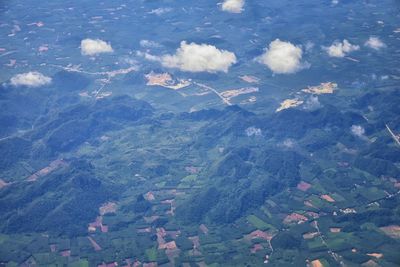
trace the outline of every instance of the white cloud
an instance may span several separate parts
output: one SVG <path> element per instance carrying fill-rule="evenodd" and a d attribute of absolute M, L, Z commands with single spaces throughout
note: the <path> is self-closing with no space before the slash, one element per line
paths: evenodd
<path fill-rule="evenodd" d="M 157 61 L 159 62 L 161 60 L 160 57 L 152 55 L 148 53 L 144 53 L 143 55 L 146 60 L 153 61 Z"/>
<path fill-rule="evenodd" d="M 285 139 L 281 145 L 285 148 L 289 149 L 293 148 L 296 144 L 295 140 L 291 139 Z"/>
<path fill-rule="evenodd" d="M 246 134 L 248 137 L 255 136 L 261 136 L 262 134 L 262 130 L 258 128 L 252 127 L 250 127 L 245 130 Z"/>
<path fill-rule="evenodd" d="M 161 63 L 164 67 L 173 68 L 177 68 L 183 71 L 194 72 L 208 72 L 213 73 L 221 71 L 223 72 L 227 72 L 231 65 L 235 64 L 237 62 L 235 54 L 231 52 L 225 50 L 221 50 L 212 45 L 191 43 L 189 44 L 184 41 L 182 41 L 179 47 L 174 55 L 165 55 L 160 58 Z"/>
<path fill-rule="evenodd" d="M 46 76 L 39 72 L 28 72 L 26 73 L 18 74 L 12 77 L 10 81 L 11 85 L 17 87 L 17 86 L 38 87 L 47 85 L 51 83 L 52 79 L 51 78 Z"/>
<path fill-rule="evenodd" d="M 119 62 L 124 63 L 122 64 L 126 64 L 130 66 L 138 66 L 139 64 L 139 63 L 134 57 L 126 55 L 127 56 L 123 56 L 119 57 Z"/>
<path fill-rule="evenodd" d="M 351 129 L 352 134 L 360 138 L 364 139 L 365 137 L 365 130 L 362 126 L 358 125 L 353 125 L 352 124 Z"/>
<path fill-rule="evenodd" d="M 322 107 L 321 102 L 320 104 L 318 96 L 309 96 L 311 97 L 307 99 L 303 106 L 303 109 L 310 111 L 313 111 L 318 109 Z"/>
<path fill-rule="evenodd" d="M 375 50 L 379 50 L 386 47 L 385 43 L 384 43 L 377 37 L 370 37 L 365 43 L 364 45 Z"/>
<path fill-rule="evenodd" d="M 149 53 L 140 51 L 136 51 L 136 55 L 150 61 L 154 61 L 161 62 L 161 57 L 153 55 Z"/>
<path fill-rule="evenodd" d="M 348 53 L 359 50 L 361 48 L 357 45 L 353 45 L 350 43 L 345 39 L 342 41 L 344 42 L 336 41 L 330 46 L 325 48 L 326 51 L 330 57 L 338 57 L 340 58 L 346 56 Z"/>
<path fill-rule="evenodd" d="M 159 16 L 161 15 L 172 11 L 172 8 L 156 8 L 158 9 L 154 9 L 147 13 L 151 14 L 154 14 Z"/>
<path fill-rule="evenodd" d="M 307 41 L 307 43 L 305 45 L 305 51 L 308 52 L 312 51 L 315 45 L 313 42 L 309 41 Z"/>
<path fill-rule="evenodd" d="M 82 55 L 86 55 L 91 56 L 102 53 L 109 53 L 113 52 L 113 49 L 110 44 L 105 42 L 105 41 L 98 39 L 85 39 L 81 41 L 81 51 Z"/>
<path fill-rule="evenodd" d="M 245 2 L 244 0 L 225 0 L 222 4 L 222 10 L 227 12 L 234 13 L 240 13 L 244 10 L 243 9 Z"/>
<path fill-rule="evenodd" d="M 141 47 L 150 48 L 157 48 L 161 46 L 160 44 L 154 41 L 148 40 L 142 40 L 140 41 L 140 45 Z"/>
<path fill-rule="evenodd" d="M 301 46 L 296 46 L 289 42 L 285 42 L 278 39 L 276 39 L 269 44 L 269 48 L 266 48 L 264 54 L 257 58 L 257 61 L 265 65 L 273 72 L 279 74 L 285 74 L 294 73 L 300 70 L 309 66 L 309 63 L 302 63 L 302 56 L 303 52 Z"/>

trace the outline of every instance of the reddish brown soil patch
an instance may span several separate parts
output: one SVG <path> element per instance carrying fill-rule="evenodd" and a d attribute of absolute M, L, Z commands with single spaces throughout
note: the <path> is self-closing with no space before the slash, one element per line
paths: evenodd
<path fill-rule="evenodd" d="M 322 195 L 321 194 L 320 198 L 325 200 L 331 203 L 335 202 L 335 200 L 330 196 L 326 194 Z"/>
<path fill-rule="evenodd" d="M 172 265 L 173 266 L 174 266 L 175 258 L 179 256 L 180 252 L 180 251 L 177 246 L 175 241 L 166 242 L 165 239 L 164 239 L 167 234 L 167 233 L 164 228 L 158 228 L 156 229 L 157 233 L 157 237 L 158 249 L 163 249 L 167 250 L 165 252 L 168 258 Z"/>
<path fill-rule="evenodd" d="M 305 203 L 304 204 L 309 207 L 313 208 L 317 208 L 309 201 L 307 200 L 303 202 Z"/>
<path fill-rule="evenodd" d="M 106 225 L 101 225 L 101 229 L 100 227 L 102 233 L 107 233 L 108 231 L 108 226 Z"/>
<path fill-rule="evenodd" d="M 383 254 L 379 253 L 368 253 L 367 255 L 371 257 L 373 257 L 379 259 L 383 257 Z"/>
<path fill-rule="evenodd" d="M 100 215 L 111 214 L 111 213 L 115 213 L 117 209 L 117 204 L 113 202 L 106 202 L 108 203 L 104 203 L 99 209 L 99 211 Z"/>
<path fill-rule="evenodd" d="M 69 250 L 63 250 L 65 251 L 61 251 L 60 254 L 62 257 L 70 257 L 71 255 L 71 251 Z"/>
<path fill-rule="evenodd" d="M 93 247 L 95 251 L 100 251 L 102 248 L 100 246 L 92 237 L 88 237 L 89 240 Z"/>
<path fill-rule="evenodd" d="M 27 178 L 27 181 L 32 182 L 36 181 L 39 178 L 45 176 L 58 169 L 62 167 L 67 165 L 67 164 L 64 160 L 60 159 L 58 159 L 48 164 L 50 165 L 38 171 Z"/>
<path fill-rule="evenodd" d="M 380 227 L 380 228 L 385 234 L 395 239 L 400 239 L 400 226 L 398 225 L 390 225 L 392 226 Z"/>
<path fill-rule="evenodd" d="M 177 247 L 175 241 L 166 242 L 164 238 L 167 236 L 167 230 L 166 232 L 164 228 L 158 228 L 156 229 L 157 233 L 157 240 L 159 247 L 159 249 L 171 249 L 169 250 L 177 249 Z"/>
<path fill-rule="evenodd" d="M 154 196 L 153 192 L 149 191 L 151 192 L 147 192 L 144 196 L 145 199 L 149 201 L 153 201 L 155 200 L 155 196 Z"/>
<path fill-rule="evenodd" d="M 303 215 L 297 213 L 293 213 L 291 214 L 286 216 L 283 222 L 286 224 L 297 223 L 299 224 L 308 221 L 308 218 Z"/>
<path fill-rule="evenodd" d="M 308 190 L 312 187 L 312 185 L 303 181 L 302 181 L 297 185 L 297 189 L 302 190 L 300 191 L 306 192 Z"/>
<path fill-rule="evenodd" d="M 147 80 L 147 81 L 146 85 L 153 86 L 160 86 L 175 90 L 178 90 L 188 86 L 192 83 L 188 80 L 183 80 L 179 79 L 177 80 L 173 79 L 171 75 L 168 73 L 156 73 L 152 72 L 144 76 Z"/>
<path fill-rule="evenodd" d="M 270 233 L 259 230 L 256 230 L 245 236 L 246 239 L 251 240 L 256 238 L 260 238 L 266 240 L 266 241 L 270 241 L 273 237 L 274 235 Z"/>
<path fill-rule="evenodd" d="M 311 267 L 324 267 L 320 260 L 315 260 L 311 262 Z"/>
<path fill-rule="evenodd" d="M 325 83 L 321 83 L 320 85 L 314 86 L 308 86 L 308 88 L 306 89 L 302 89 L 303 92 L 307 93 L 320 95 L 321 94 L 331 94 L 336 90 L 338 86 L 336 83 L 331 82 L 327 82 Z"/>
<path fill-rule="evenodd" d="M 253 254 L 257 253 L 257 251 L 262 250 L 264 247 L 260 244 L 253 244 L 255 245 L 251 248 L 250 252 Z"/>
<path fill-rule="evenodd" d="M 201 224 L 200 227 L 199 227 L 202 232 L 207 235 L 209 231 L 209 229 L 203 224 Z"/>
<path fill-rule="evenodd" d="M 239 76 L 240 79 L 246 82 L 251 83 L 259 83 L 260 79 L 254 76 L 248 75 L 242 75 L 244 76 Z"/>

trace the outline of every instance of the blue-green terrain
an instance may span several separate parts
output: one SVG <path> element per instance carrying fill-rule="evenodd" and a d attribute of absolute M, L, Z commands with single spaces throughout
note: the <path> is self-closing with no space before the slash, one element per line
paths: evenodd
<path fill-rule="evenodd" d="M 310 266 L 400 266 L 400 3 L 396 1 L 354 0 L 297 1 L 225 0 L 183 1 L 179 0 L 51 1 L 0 0 L 0 266 Z"/>

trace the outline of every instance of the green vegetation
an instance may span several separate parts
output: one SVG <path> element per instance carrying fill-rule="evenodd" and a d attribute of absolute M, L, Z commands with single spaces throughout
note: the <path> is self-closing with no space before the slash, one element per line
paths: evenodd
<path fill-rule="evenodd" d="M 249 215 L 248 217 L 247 215 L 247 220 L 252 224 L 258 229 L 265 231 L 266 230 L 270 230 L 274 228 L 274 227 L 267 223 L 262 220 L 256 216 L 254 215 Z"/>
<path fill-rule="evenodd" d="M 149 261 L 153 262 L 157 261 L 157 248 L 153 247 L 155 248 L 146 249 L 146 255 Z"/>
<path fill-rule="evenodd" d="M 397 264 L 398 257 L 390 252 L 399 243 L 379 228 L 398 224 L 400 217 L 400 201 L 395 186 L 399 163 L 396 152 L 381 153 L 374 143 L 363 143 L 361 153 L 348 153 L 349 148 L 356 149 L 358 144 L 346 132 L 359 117 L 328 106 L 310 114 L 305 111 L 283 111 L 277 114 L 254 114 L 236 106 L 224 109 L 175 114 L 166 114 L 141 101 L 125 97 L 116 97 L 95 102 L 81 103 L 61 109 L 58 113 L 49 115 L 31 132 L 0 142 L 0 149 L 10 157 L 2 159 L 2 176 L 8 184 L 0 190 L 0 260 L 11 266 L 35 261 L 40 265 L 90 266 L 114 262 L 124 266 L 127 261 L 156 262 L 161 265 L 174 260 L 177 265 L 184 262 L 194 265 L 202 262 L 216 266 L 241 266 L 245 262 L 252 266 L 262 265 L 267 254 L 272 265 L 283 266 L 290 264 L 304 265 L 307 260 L 319 259 L 326 266 L 337 266 L 327 250 L 337 252 L 346 263 L 361 264 L 369 260 L 365 253 L 376 252 L 385 254 L 380 261 L 389 264 Z M 248 137 L 244 131 L 251 126 L 260 128 L 265 135 L 256 137 Z M 296 147 L 286 147 L 280 144 L 288 138 L 297 138 Z M 45 168 L 58 159 L 63 159 L 64 164 L 50 171 Z M 326 127 L 333 129 L 328 135 L 319 135 L 317 130 Z M 116 206 L 105 213 L 99 209 L 112 202 Z M 26 182 L 33 173 L 40 174 L 35 181 Z M 310 186 L 296 188 L 300 181 L 306 181 Z M 88 236 L 92 237 L 101 249 L 90 243 Z M 337 140 L 340 136 L 341 145 L 325 139 Z M 336 201 L 320 198 L 325 194 Z M 321 234 L 315 234 L 317 222 Z M 160 242 L 168 248 L 159 249 Z M 390 147 L 390 139 L 383 146 Z M 163 234 L 162 241 L 156 234 Z M 378 131 L 377 136 L 385 136 Z"/>

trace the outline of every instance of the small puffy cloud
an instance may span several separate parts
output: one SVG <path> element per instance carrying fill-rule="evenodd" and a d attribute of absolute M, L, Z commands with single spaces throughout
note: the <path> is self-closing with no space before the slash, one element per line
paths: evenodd
<path fill-rule="evenodd" d="M 81 41 L 81 51 L 82 55 L 86 55 L 91 56 L 102 53 L 109 53 L 113 52 L 113 49 L 110 44 L 105 42 L 105 41 L 98 39 L 85 39 Z"/>
<path fill-rule="evenodd" d="M 138 56 L 145 58 L 147 60 L 151 61 L 155 61 L 160 62 L 161 60 L 162 59 L 158 56 L 156 56 L 146 52 L 137 51 L 136 54 Z"/>
<path fill-rule="evenodd" d="M 147 13 L 151 14 L 154 14 L 159 16 L 172 11 L 172 8 L 156 8 L 158 9 L 154 9 Z"/>
<path fill-rule="evenodd" d="M 160 44 L 154 41 L 148 40 L 141 40 L 140 42 L 140 46 L 146 48 L 157 48 L 161 46 Z"/>
<path fill-rule="evenodd" d="M 225 0 L 222 4 L 222 10 L 227 12 L 234 13 L 240 13 L 244 10 L 243 9 L 245 2 L 244 0 Z"/>
<path fill-rule="evenodd" d="M 296 144 L 295 140 L 291 139 L 286 139 L 279 145 L 287 149 L 289 149 L 294 148 Z"/>
<path fill-rule="evenodd" d="M 319 100 L 318 96 L 310 96 L 305 102 L 303 106 L 303 109 L 310 111 L 313 111 L 318 109 L 322 107 L 322 105 L 319 101 Z"/>
<path fill-rule="evenodd" d="M 308 52 L 312 51 L 315 45 L 313 42 L 309 41 L 307 41 L 307 43 L 305 45 L 305 51 Z"/>
<path fill-rule="evenodd" d="M 362 126 L 358 125 L 353 125 L 352 124 L 351 129 L 352 134 L 360 138 L 364 139 L 365 137 L 365 130 Z"/>
<path fill-rule="evenodd" d="M 126 55 L 127 56 L 121 56 L 118 61 L 122 63 L 123 64 L 124 64 L 128 65 L 132 67 L 133 66 L 138 66 L 139 64 L 139 63 L 134 57 Z"/>
<path fill-rule="evenodd" d="M 370 37 L 365 43 L 364 45 L 367 47 L 371 48 L 375 50 L 379 50 L 386 47 L 385 43 L 384 43 L 377 37 Z"/>
<path fill-rule="evenodd" d="M 266 48 L 264 54 L 257 58 L 257 61 L 265 65 L 273 72 L 279 74 L 287 74 L 294 73 L 300 70 L 309 66 L 309 63 L 302 63 L 302 56 L 303 52 L 301 46 L 296 46 L 289 42 L 282 41 L 278 39 L 276 39 L 269 44 L 269 48 Z"/>
<path fill-rule="evenodd" d="M 212 73 L 219 72 L 227 72 L 231 66 L 237 62 L 235 54 L 231 52 L 225 50 L 221 50 L 212 45 L 203 44 L 189 43 L 189 44 L 184 41 L 182 41 L 179 47 L 174 55 L 165 55 L 160 58 L 160 62 L 164 67 L 173 68 L 177 68 L 183 71 L 194 72 L 208 72 Z"/>
<path fill-rule="evenodd" d="M 359 50 L 361 48 L 357 45 L 353 45 L 345 39 L 342 41 L 344 42 L 336 41 L 330 46 L 325 48 L 326 51 L 330 57 L 336 57 L 341 58 L 347 55 L 348 53 Z"/>
<path fill-rule="evenodd" d="M 47 85 L 51 83 L 52 81 L 51 77 L 46 76 L 39 72 L 28 72 L 26 73 L 18 74 L 13 77 L 9 80 L 11 85 L 16 87 L 20 86 L 35 87 L 39 87 Z"/>
<path fill-rule="evenodd" d="M 250 127 L 245 130 L 246 134 L 248 137 L 255 136 L 261 136 L 262 134 L 262 130 L 258 128 L 254 127 Z"/>

